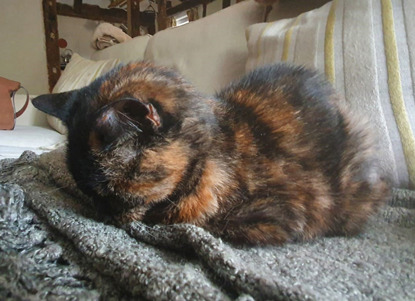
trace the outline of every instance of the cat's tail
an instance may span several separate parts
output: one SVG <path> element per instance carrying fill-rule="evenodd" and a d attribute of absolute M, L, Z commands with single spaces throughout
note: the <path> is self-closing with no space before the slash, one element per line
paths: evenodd
<path fill-rule="evenodd" d="M 338 199 L 334 208 L 333 215 L 335 219 L 332 229 L 333 234 L 352 235 L 357 234 L 362 228 L 362 226 L 371 215 L 373 215 L 382 204 L 389 199 L 391 190 L 391 184 L 390 177 L 386 171 L 381 167 L 378 156 L 376 138 L 367 120 L 355 114 L 349 114 L 347 109 L 343 108 L 345 119 L 345 130 L 348 138 L 346 142 L 344 151 L 340 162 L 339 189 Z"/>

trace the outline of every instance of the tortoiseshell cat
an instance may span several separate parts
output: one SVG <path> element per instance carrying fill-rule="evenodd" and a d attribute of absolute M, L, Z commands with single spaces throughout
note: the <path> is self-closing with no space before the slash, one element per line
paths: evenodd
<path fill-rule="evenodd" d="M 94 199 L 99 208 L 104 209 L 122 223 L 140 219 L 147 223 L 191 223 L 200 226 L 229 241 L 245 244 L 281 244 L 288 241 L 308 240 L 320 235 L 351 235 L 359 232 L 367 219 L 388 196 L 389 188 L 388 179 L 378 167 L 373 141 L 364 124 L 348 111 L 329 83 L 313 71 L 304 68 L 281 64 L 258 69 L 226 88 L 215 97 L 203 97 L 192 86 L 173 70 L 155 66 L 144 61 L 120 67 L 82 89 L 64 93 L 39 96 L 32 102 L 38 109 L 62 119 L 68 127 L 68 166 L 79 188 Z"/>

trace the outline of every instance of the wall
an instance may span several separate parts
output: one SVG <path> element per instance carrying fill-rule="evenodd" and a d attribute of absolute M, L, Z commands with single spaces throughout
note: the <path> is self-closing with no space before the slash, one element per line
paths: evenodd
<path fill-rule="evenodd" d="M 45 46 L 42 6 L 42 0 L 0 0 L 0 39 L 1 43 L 0 50 L 0 76 L 12 79 L 21 82 L 24 87 L 28 89 L 30 93 L 35 95 L 48 92 L 47 68 Z"/>
<path fill-rule="evenodd" d="M 91 44 L 91 38 L 94 31 L 100 22 L 96 21 L 78 18 L 63 16 L 58 16 L 58 28 L 59 38 L 62 38 L 66 40 L 68 44 L 67 48 L 77 53 L 88 59 L 95 50 Z"/>

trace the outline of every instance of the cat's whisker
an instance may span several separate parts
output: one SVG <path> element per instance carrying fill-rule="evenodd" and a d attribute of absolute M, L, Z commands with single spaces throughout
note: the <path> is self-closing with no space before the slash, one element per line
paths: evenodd
<path fill-rule="evenodd" d="M 171 198 L 166 197 L 165 199 L 171 203 L 174 207 L 178 207 L 179 206 L 170 199 Z"/>
<path fill-rule="evenodd" d="M 47 194 L 48 193 L 54 192 L 67 189 L 71 187 L 72 186 L 60 186 L 62 187 L 58 187 L 53 189 L 46 190 Z"/>
<path fill-rule="evenodd" d="M 121 122 L 128 126 L 130 126 L 136 129 L 137 131 L 142 133 L 144 131 L 135 123 L 139 123 L 137 121 L 133 119 L 125 113 L 123 112 L 119 112 L 117 113 L 124 117 L 124 120 Z"/>

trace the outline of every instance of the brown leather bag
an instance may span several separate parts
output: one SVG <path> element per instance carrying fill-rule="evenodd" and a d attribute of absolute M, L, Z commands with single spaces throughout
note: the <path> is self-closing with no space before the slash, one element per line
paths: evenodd
<path fill-rule="evenodd" d="M 29 102 L 29 94 L 25 88 L 21 86 L 19 82 L 14 81 L 1 77 L 0 78 L 0 130 L 13 130 L 15 126 L 15 119 L 23 114 L 27 107 Z M 17 112 L 15 112 L 14 95 L 21 88 L 25 90 L 27 95 L 25 105 Z"/>

